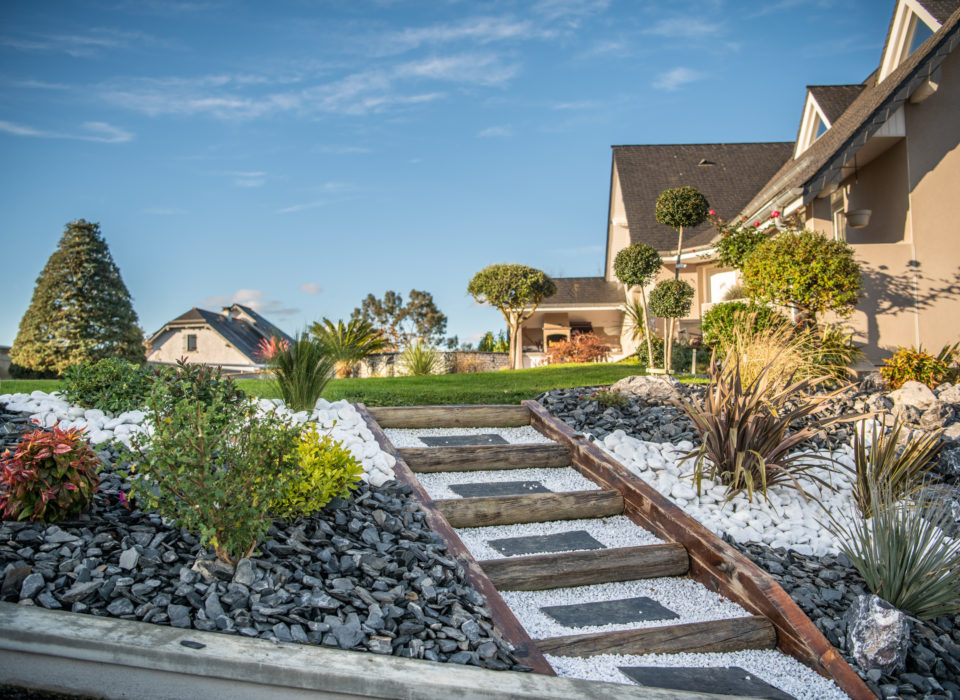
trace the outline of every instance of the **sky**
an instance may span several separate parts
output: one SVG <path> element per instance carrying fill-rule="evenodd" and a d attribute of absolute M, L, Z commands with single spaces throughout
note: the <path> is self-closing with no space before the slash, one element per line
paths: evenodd
<path fill-rule="evenodd" d="M 476 304 L 465 291 L 472 274 L 492 263 L 523 263 L 557 276 L 602 275 L 612 145 L 795 140 L 807 84 L 860 83 L 878 64 L 894 0 L 361 0 L 234 2 L 215 0 L 105 0 L 58 2 L 3 0 L 0 17 L 0 344 L 11 345 L 39 274 L 70 220 L 98 221 L 147 335 L 194 306 L 215 309 L 233 302 L 246 303 L 290 333 L 323 317 L 346 319 L 368 293 L 428 291 L 449 320 L 448 333 L 467 343 L 505 325 L 498 311 Z"/>

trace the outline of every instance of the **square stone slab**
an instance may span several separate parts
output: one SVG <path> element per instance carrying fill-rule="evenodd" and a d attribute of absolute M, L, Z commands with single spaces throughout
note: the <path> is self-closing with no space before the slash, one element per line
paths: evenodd
<path fill-rule="evenodd" d="M 463 497 L 484 497 L 518 495 L 534 493 L 550 493 L 550 489 L 545 488 L 540 481 L 503 481 L 505 482 L 467 483 L 449 485 L 450 490 Z"/>
<path fill-rule="evenodd" d="M 503 437 L 497 434 L 475 434 L 473 435 L 451 435 L 429 436 L 422 436 L 418 438 L 426 445 L 432 447 L 455 446 L 469 446 L 492 445 L 509 444 Z"/>
<path fill-rule="evenodd" d="M 677 619 L 678 615 L 649 597 L 637 597 L 626 599 L 543 607 L 541 611 L 565 627 L 575 627 L 598 626 L 612 624 L 623 624 L 642 621 Z"/>
<path fill-rule="evenodd" d="M 739 667 L 720 667 L 704 668 L 682 667 L 620 667 L 619 670 L 640 686 L 687 691 L 711 693 L 743 697 L 764 698 L 771 700 L 794 700 L 793 696 L 787 694 L 762 680 L 753 674 Z"/>
<path fill-rule="evenodd" d="M 578 530 L 547 535 L 514 537 L 492 540 L 488 542 L 491 547 L 505 556 L 510 556 L 582 550 L 593 550 L 607 548 L 584 530 Z"/>

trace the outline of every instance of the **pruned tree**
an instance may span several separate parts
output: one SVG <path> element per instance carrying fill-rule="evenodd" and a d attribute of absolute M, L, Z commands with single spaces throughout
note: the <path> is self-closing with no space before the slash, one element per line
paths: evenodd
<path fill-rule="evenodd" d="M 127 289 L 97 224 L 81 219 L 68 223 L 56 249 L 50 257 L 37 280 L 30 305 L 20 322 L 19 330 L 11 350 L 12 370 L 20 376 L 53 376 L 76 364 L 114 357 L 138 364 L 145 362 L 143 335 Z"/>
<path fill-rule="evenodd" d="M 508 325 L 510 368 L 515 369 L 522 364 L 519 360 L 520 356 L 519 330 L 523 322 L 530 318 L 542 301 L 556 293 L 556 284 L 547 274 L 540 270 L 520 264 L 493 264 L 476 273 L 469 283 L 467 290 L 478 302 L 488 304 L 501 311 Z"/>
<path fill-rule="evenodd" d="M 634 287 L 639 287 L 642 309 L 642 318 L 634 320 L 635 334 L 639 320 L 646 341 L 648 353 L 648 367 L 653 367 L 653 353 L 646 296 L 644 286 L 654 279 L 662 266 L 662 259 L 655 249 L 650 246 L 640 243 L 634 243 L 617 252 L 614 262 L 614 271 L 617 278 L 624 286 L 626 301 L 625 313 L 631 317 L 632 300 L 630 290 Z"/>
<path fill-rule="evenodd" d="M 385 293 L 383 299 L 379 299 L 372 294 L 368 294 L 359 308 L 354 309 L 350 319 L 357 319 L 371 323 L 374 328 L 382 332 L 388 349 L 397 350 L 417 341 L 432 345 L 441 342 L 446 332 L 447 318 L 437 307 L 430 292 L 412 289 L 409 294 L 409 300 L 405 302 L 402 295 L 390 290 Z"/>
<path fill-rule="evenodd" d="M 672 280 L 660 280 L 651 292 L 650 301 L 651 311 L 660 318 L 669 319 L 671 330 L 675 319 L 682 318 L 688 315 L 692 306 L 694 291 L 693 287 L 685 281 L 676 279 Z M 669 373 L 671 368 L 673 341 L 671 332 L 665 337 L 664 360 L 665 371 Z"/>

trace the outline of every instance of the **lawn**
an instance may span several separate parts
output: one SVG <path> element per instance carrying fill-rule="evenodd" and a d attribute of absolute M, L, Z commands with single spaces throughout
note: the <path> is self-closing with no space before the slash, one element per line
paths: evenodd
<path fill-rule="evenodd" d="M 330 400 L 345 399 L 373 406 L 450 404 L 518 403 L 525 399 L 531 399 L 549 389 L 609 384 L 640 371 L 638 365 L 622 364 L 567 364 L 533 369 L 496 371 L 483 373 L 331 380 L 322 396 Z M 0 383 L 0 394 L 39 391 L 51 392 L 59 388 L 60 380 L 5 380 Z M 266 398 L 279 398 L 280 394 L 272 381 L 255 380 L 240 380 L 239 385 L 250 395 Z"/>

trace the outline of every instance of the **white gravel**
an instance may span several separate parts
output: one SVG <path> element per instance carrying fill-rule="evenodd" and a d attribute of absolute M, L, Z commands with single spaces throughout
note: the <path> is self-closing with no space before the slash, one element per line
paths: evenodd
<path fill-rule="evenodd" d="M 504 558 L 504 555 L 492 548 L 487 543 L 492 540 L 514 537 L 546 535 L 578 530 L 584 530 L 602 544 L 609 548 L 636 546 L 663 543 L 658 538 L 638 526 L 625 516 L 613 516 L 601 519 L 588 519 L 557 521 L 462 529 L 458 529 L 457 533 L 475 559 L 479 560 Z"/>
<path fill-rule="evenodd" d="M 552 492 L 566 492 L 601 489 L 598 485 L 583 476 L 573 468 L 567 467 L 558 468 L 541 468 L 464 472 L 447 472 L 418 474 L 418 479 L 432 499 L 460 498 L 462 496 L 449 489 L 450 485 L 473 483 L 492 483 L 510 481 L 536 481 Z"/>
<path fill-rule="evenodd" d="M 623 666 L 696 667 L 720 667 L 737 666 L 755 674 L 759 678 L 800 700 L 841 700 L 848 697 L 833 682 L 821 676 L 795 659 L 774 650 L 745 650 L 736 652 L 695 654 L 689 653 L 662 655 L 602 655 L 586 658 L 547 656 L 548 661 L 561 677 L 630 684 L 633 682 L 617 669 Z"/>
<path fill-rule="evenodd" d="M 693 579 L 674 577 L 657 578 L 539 591 L 512 591 L 500 592 L 503 598 L 523 626 L 533 638 L 540 638 L 629 629 L 637 629 L 750 616 L 748 612 L 738 605 L 709 590 Z M 571 628 L 560 624 L 541 611 L 541 607 L 624 599 L 643 596 L 649 597 L 677 614 L 677 618 Z"/>
<path fill-rule="evenodd" d="M 427 445 L 417 438 L 421 436 L 435 436 L 496 434 L 501 436 L 509 443 L 513 444 L 536 443 L 549 443 L 554 442 L 537 431 L 531 425 L 512 428 L 442 428 L 420 429 L 385 429 L 386 435 L 397 448 L 410 447 L 426 447 Z"/>

